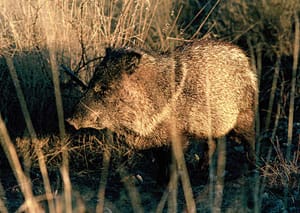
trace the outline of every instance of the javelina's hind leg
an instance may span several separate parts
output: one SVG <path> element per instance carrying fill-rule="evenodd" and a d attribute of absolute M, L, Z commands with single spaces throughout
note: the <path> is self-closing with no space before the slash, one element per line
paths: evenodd
<path fill-rule="evenodd" d="M 209 161 L 209 165 L 211 165 L 213 158 L 214 152 L 215 154 L 216 147 L 216 143 L 214 139 L 209 139 L 208 142 L 208 151 Z"/>
<path fill-rule="evenodd" d="M 243 111 L 239 114 L 237 124 L 235 128 L 234 127 L 234 131 L 244 144 L 245 149 L 247 153 L 247 158 L 250 164 L 250 167 L 254 168 L 255 166 L 255 158 L 256 160 L 255 151 L 255 137 L 254 118 L 254 113 L 252 109 L 251 109 Z"/>

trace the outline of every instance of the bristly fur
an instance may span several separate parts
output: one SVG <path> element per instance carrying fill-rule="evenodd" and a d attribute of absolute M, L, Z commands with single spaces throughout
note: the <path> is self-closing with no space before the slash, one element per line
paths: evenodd
<path fill-rule="evenodd" d="M 210 137 L 217 138 L 225 135 L 232 130 L 239 134 L 250 148 L 250 155 L 254 155 L 254 146 L 255 142 L 254 123 L 257 87 L 257 77 L 250 65 L 249 60 L 245 53 L 238 47 L 228 43 L 209 40 L 199 40 L 177 48 L 171 53 L 158 55 L 130 49 L 108 49 L 104 58 L 97 68 L 90 84 L 90 89 L 77 107 L 74 116 L 68 121 L 77 128 L 84 128 L 88 127 L 97 129 L 108 128 L 118 133 L 126 136 L 127 143 L 139 149 L 145 149 L 170 144 L 170 123 L 175 121 L 177 130 L 184 138 L 193 137 L 205 138 Z"/>

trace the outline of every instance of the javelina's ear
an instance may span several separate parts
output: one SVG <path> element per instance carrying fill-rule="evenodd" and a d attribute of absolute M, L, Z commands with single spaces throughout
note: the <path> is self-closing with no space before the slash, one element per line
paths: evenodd
<path fill-rule="evenodd" d="M 123 65 L 126 72 L 126 73 L 131 74 L 134 72 L 135 68 L 139 65 L 141 57 L 142 57 L 141 53 L 138 52 L 133 50 L 126 50 L 126 52 L 123 57 L 124 57 L 122 61 L 123 61 Z"/>

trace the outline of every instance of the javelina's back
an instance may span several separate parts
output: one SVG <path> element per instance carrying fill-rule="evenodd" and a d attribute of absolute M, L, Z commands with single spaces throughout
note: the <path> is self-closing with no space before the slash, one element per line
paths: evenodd
<path fill-rule="evenodd" d="M 254 119 L 256 87 L 256 75 L 251 69 L 247 56 L 236 46 L 226 43 L 207 40 L 201 40 L 178 48 L 171 53 L 159 55 L 146 53 L 138 51 L 125 49 L 109 50 L 95 72 L 90 84 L 90 89 L 77 107 L 73 118 L 68 121 L 77 128 L 89 127 L 99 129 L 108 128 L 126 136 L 126 141 L 131 145 L 137 148 L 144 149 L 164 145 L 170 143 L 170 124 L 175 117 L 177 130 L 184 136 L 208 137 L 210 136 L 214 138 L 222 136 L 233 130 L 242 136 L 252 152 L 254 148 Z"/>
<path fill-rule="evenodd" d="M 183 91 L 181 101 L 178 105 L 180 109 L 177 111 L 183 112 L 188 124 L 187 127 L 188 132 L 198 135 L 217 137 L 224 135 L 234 128 L 240 131 L 243 129 L 245 131 L 253 130 L 255 101 L 256 87 L 256 76 L 250 67 L 249 61 L 246 55 L 238 48 L 227 43 L 215 42 L 205 40 L 203 41 L 194 43 L 179 49 L 176 52 L 176 59 L 178 64 L 181 68 L 182 72 L 187 71 L 188 75 Z"/>

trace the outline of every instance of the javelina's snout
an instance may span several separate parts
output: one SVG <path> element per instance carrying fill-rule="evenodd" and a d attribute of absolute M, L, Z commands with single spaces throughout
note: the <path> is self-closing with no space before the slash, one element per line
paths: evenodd
<path fill-rule="evenodd" d="M 68 118 L 64 120 L 68 123 L 68 124 L 72 126 L 77 130 L 79 130 L 81 127 L 77 124 L 81 123 L 71 118 Z"/>
<path fill-rule="evenodd" d="M 92 128 L 100 130 L 103 129 L 101 124 L 97 122 L 99 119 L 97 115 L 93 115 L 95 116 L 90 116 L 89 119 L 84 117 L 77 117 L 68 118 L 65 120 L 68 124 L 72 126 L 77 130 L 81 129 L 82 128 Z"/>
<path fill-rule="evenodd" d="M 77 130 L 83 128 L 92 128 L 100 130 L 104 128 L 106 128 L 106 117 L 107 117 L 105 109 L 102 109 L 100 102 L 100 100 L 94 99 L 96 98 L 92 95 L 93 91 L 88 91 L 84 98 L 77 104 L 73 113 L 72 116 L 66 119 L 66 122 L 72 126 Z"/>
<path fill-rule="evenodd" d="M 170 144 L 170 123 L 175 119 L 177 131 L 188 139 L 190 136 L 202 138 L 210 137 L 215 138 L 224 136 L 232 130 L 239 134 L 249 149 L 249 155 L 254 157 L 254 146 L 255 142 L 254 123 L 257 88 L 256 74 L 251 69 L 248 58 L 241 49 L 231 44 L 207 40 L 193 42 L 176 49 L 170 54 L 152 54 L 130 49 L 107 49 L 106 55 L 96 69 L 87 93 L 78 106 L 78 110 L 68 122 L 76 128 L 94 128 L 99 129 L 106 128 L 125 136 L 128 144 L 139 149 L 145 149 Z"/>

